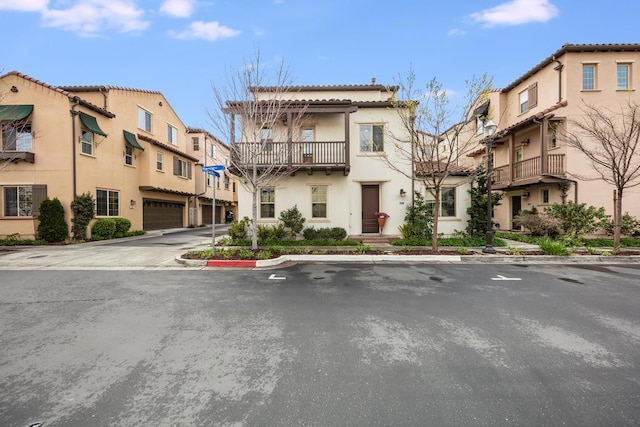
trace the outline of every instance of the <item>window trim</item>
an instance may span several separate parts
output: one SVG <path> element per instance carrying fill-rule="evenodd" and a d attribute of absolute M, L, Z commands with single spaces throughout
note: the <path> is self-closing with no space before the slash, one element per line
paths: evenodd
<path fill-rule="evenodd" d="M 174 175 L 180 177 L 184 179 L 192 179 L 192 166 L 191 162 L 183 160 L 176 156 L 173 156 L 173 164 L 174 168 L 173 171 Z"/>
<path fill-rule="evenodd" d="M 384 138 L 385 124 L 377 122 L 378 123 L 359 123 L 359 133 L 358 137 L 359 145 L 359 152 L 365 154 L 379 154 L 385 152 L 384 143 Z M 371 142 L 365 141 L 363 143 L 363 129 L 370 126 L 371 130 Z M 375 133 L 375 128 L 380 128 L 380 131 L 379 135 L 381 136 L 382 140 L 378 150 L 376 150 Z M 366 148 L 370 144 L 372 149 L 366 150 L 362 148 Z"/>
<path fill-rule="evenodd" d="M 260 193 L 260 197 L 259 204 L 260 204 L 259 215 L 260 219 L 276 219 L 275 212 L 275 204 L 276 200 L 275 193 L 275 187 L 263 187 L 259 189 Z M 273 212 L 272 216 L 267 216 L 263 215 L 263 207 L 266 207 L 270 205 Z M 272 195 L 271 200 L 263 200 L 263 192 L 268 191 Z"/>
<path fill-rule="evenodd" d="M 7 121 L 5 122 L 0 122 L 0 135 L 1 139 L 0 152 L 28 152 L 33 151 L 33 134 L 31 121 Z M 5 139 L 7 136 L 12 137 L 9 142 L 13 142 L 14 150 L 9 147 L 5 147 Z M 21 141 L 24 141 L 23 136 L 28 135 L 28 150 L 21 146 Z M 8 128 L 12 129 L 8 132 L 4 132 Z M 28 128 L 28 132 L 24 132 L 27 130 Z"/>
<path fill-rule="evenodd" d="M 625 61 L 617 61 L 616 66 L 616 91 L 628 91 L 632 90 L 632 63 Z M 624 67 L 626 70 L 626 87 L 620 87 L 620 67 Z"/>
<path fill-rule="evenodd" d="M 148 110 L 138 105 L 138 128 L 148 133 L 152 133 L 153 127 L 152 122 L 153 124 L 153 114 Z M 144 116 L 144 124 L 140 122 Z M 141 117 L 141 113 L 145 115 Z M 148 128 L 146 127 L 148 123 Z M 148 117 L 148 122 L 147 120 Z"/>
<path fill-rule="evenodd" d="M 88 128 L 82 127 L 81 132 L 81 154 L 89 156 L 93 156 L 95 155 L 94 151 L 95 147 L 95 134 L 90 130 Z M 85 140 L 85 135 L 91 135 L 91 141 Z M 90 152 L 85 152 L 85 147 L 90 147 Z"/>
<path fill-rule="evenodd" d="M 101 188 L 96 188 L 96 217 L 119 217 L 120 202 L 119 204 L 120 196 L 120 191 Z M 106 214 L 99 214 L 101 208 L 98 204 L 99 200 L 99 192 L 105 192 L 106 199 L 106 204 L 105 208 L 106 210 Z M 112 195 L 115 195 L 115 205 L 116 213 L 112 212 Z"/>
<path fill-rule="evenodd" d="M 311 218 L 315 220 L 318 219 L 328 219 L 328 185 L 311 185 Z M 324 201 L 320 201 L 314 202 L 314 189 L 324 188 Z M 314 207 L 317 205 L 324 205 L 324 216 L 316 216 Z M 319 195 L 322 195 L 322 193 L 315 193 Z"/>
<path fill-rule="evenodd" d="M 168 123 L 167 124 L 167 140 L 170 144 L 174 145 L 178 145 L 178 128 Z"/>
<path fill-rule="evenodd" d="M 456 187 L 444 186 L 440 188 L 440 202 L 439 219 L 447 219 L 458 218 L 458 192 Z M 453 191 L 453 215 L 442 215 L 445 211 L 444 206 L 445 201 L 444 198 L 444 191 Z M 429 190 L 430 189 L 425 189 L 425 203 L 429 204 L 433 206 L 435 201 L 434 202 L 433 196 Z"/>
<path fill-rule="evenodd" d="M 163 172 L 164 172 L 164 162 L 163 153 L 161 152 L 156 152 L 156 171 Z"/>
<path fill-rule="evenodd" d="M 200 151 L 200 138 L 198 137 L 192 137 L 193 151 Z"/>
<path fill-rule="evenodd" d="M 598 68 L 596 62 L 586 62 L 582 64 L 582 91 L 598 91 L 597 79 L 598 81 Z M 590 76 L 591 80 L 591 87 L 588 88 L 585 84 L 585 71 L 588 69 L 592 69 L 594 73 Z"/>
<path fill-rule="evenodd" d="M 540 204 L 542 205 L 546 205 L 550 204 L 550 188 L 548 187 L 542 187 L 544 188 L 540 188 Z M 545 191 L 546 193 L 547 200 L 545 202 Z"/>
<path fill-rule="evenodd" d="M 133 148 L 130 144 L 125 144 L 124 160 L 124 164 L 127 166 L 134 166 L 134 159 Z"/>

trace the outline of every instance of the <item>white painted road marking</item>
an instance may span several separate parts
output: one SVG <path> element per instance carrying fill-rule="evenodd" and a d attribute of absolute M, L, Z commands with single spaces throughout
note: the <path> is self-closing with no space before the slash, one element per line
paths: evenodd
<path fill-rule="evenodd" d="M 520 278 L 511 278 L 505 277 L 501 275 L 497 275 L 497 277 L 491 279 L 494 280 L 501 280 L 499 281 L 508 280 L 513 280 L 518 281 L 522 279 Z"/>
<path fill-rule="evenodd" d="M 269 277 L 270 280 L 283 280 L 287 278 L 285 277 L 276 277 L 276 276 L 275 272 L 273 275 L 272 273 Z"/>

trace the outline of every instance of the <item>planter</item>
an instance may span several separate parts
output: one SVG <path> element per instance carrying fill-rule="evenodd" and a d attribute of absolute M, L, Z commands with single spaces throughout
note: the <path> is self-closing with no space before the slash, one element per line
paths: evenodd
<path fill-rule="evenodd" d="M 383 229 L 386 222 L 386 218 L 384 217 L 378 217 L 377 219 L 380 230 L 381 231 Z"/>

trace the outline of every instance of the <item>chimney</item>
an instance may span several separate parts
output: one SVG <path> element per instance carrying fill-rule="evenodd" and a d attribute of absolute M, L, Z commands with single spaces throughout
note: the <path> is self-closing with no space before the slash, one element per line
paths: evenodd
<path fill-rule="evenodd" d="M 377 78 L 373 77 L 371 79 L 371 84 L 374 85 L 376 84 L 376 79 Z"/>

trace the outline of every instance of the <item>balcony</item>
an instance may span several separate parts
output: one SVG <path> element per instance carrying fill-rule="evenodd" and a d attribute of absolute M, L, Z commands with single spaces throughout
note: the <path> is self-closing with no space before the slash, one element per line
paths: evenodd
<path fill-rule="evenodd" d="M 347 176 L 350 170 L 348 144 L 344 141 L 324 141 L 304 142 L 300 141 L 284 142 L 267 141 L 255 143 L 248 142 L 235 144 L 231 148 L 231 158 L 234 169 L 249 169 L 255 164 L 259 170 L 265 170 L 274 167 L 278 169 L 285 169 L 293 173 L 298 170 L 305 170 L 309 173 L 316 171 L 324 171 L 328 174 L 334 170 L 342 171 Z"/>
<path fill-rule="evenodd" d="M 515 162 L 511 165 L 500 166 L 493 169 L 494 185 L 494 189 L 504 189 L 538 183 L 551 182 L 557 181 L 557 179 L 564 176 L 566 172 L 565 165 L 565 154 L 552 154 L 546 156 L 546 162 L 542 162 L 543 158 L 539 156 L 524 160 Z"/>
<path fill-rule="evenodd" d="M 24 161 L 28 163 L 35 163 L 35 153 L 28 151 L 12 151 L 6 150 L 8 151 L 0 152 L 0 161 L 4 161 L 16 163 L 20 161 Z"/>

